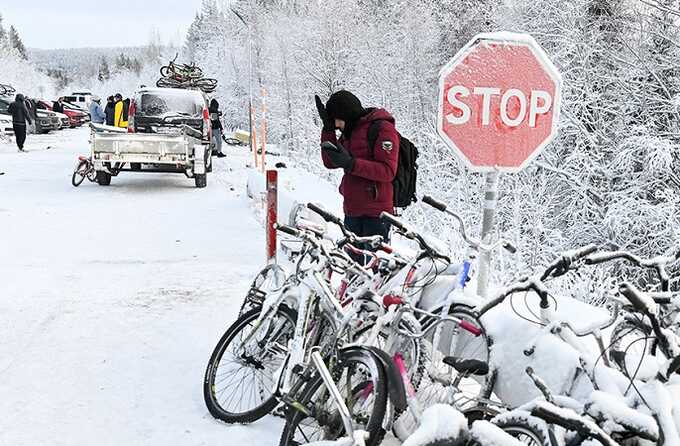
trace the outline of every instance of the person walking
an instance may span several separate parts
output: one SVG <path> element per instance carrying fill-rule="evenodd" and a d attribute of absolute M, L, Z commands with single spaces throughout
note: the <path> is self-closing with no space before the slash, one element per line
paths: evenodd
<path fill-rule="evenodd" d="M 392 182 L 397 172 L 400 137 L 395 127 L 395 119 L 383 108 L 364 108 L 358 98 L 349 91 L 341 90 L 332 94 L 324 106 L 319 96 L 315 96 L 316 107 L 323 125 L 321 136 L 322 147 L 321 154 L 324 167 L 331 169 L 342 168 L 344 173 L 339 190 L 343 197 L 344 221 L 349 230 L 360 236 L 380 235 L 388 242 L 390 226 L 379 218 L 382 211 L 394 213 Z M 379 126 L 374 146 L 369 148 L 368 133 L 374 122 Z M 336 128 L 341 131 L 340 139 L 336 135 Z"/>
<path fill-rule="evenodd" d="M 114 126 L 123 128 L 127 128 L 127 112 L 125 109 L 125 103 L 120 93 L 116 93 L 114 97 L 115 104 L 114 107 Z"/>
<path fill-rule="evenodd" d="M 115 114 L 115 107 L 114 96 L 109 96 L 107 99 L 107 103 L 104 110 L 105 116 L 105 124 L 109 126 L 114 126 Z"/>
<path fill-rule="evenodd" d="M 89 105 L 89 110 L 91 122 L 97 124 L 102 124 L 105 122 L 106 116 L 100 104 L 100 98 L 96 96 L 93 96 Z"/>
<path fill-rule="evenodd" d="M 63 97 L 59 97 L 57 101 L 53 102 L 53 104 L 52 111 L 60 113 L 64 113 Z"/>
<path fill-rule="evenodd" d="M 219 158 L 227 156 L 222 151 L 222 142 L 223 134 L 222 136 L 223 127 L 220 118 L 221 113 L 219 110 L 219 104 L 217 100 L 213 98 L 210 102 L 209 110 L 212 132 L 212 139 L 214 144 L 213 149 L 213 154 Z"/>
<path fill-rule="evenodd" d="M 25 100 L 23 94 L 17 94 L 14 101 L 9 105 L 8 110 L 9 114 L 12 116 L 14 133 L 19 152 L 26 152 L 23 147 L 26 139 L 26 127 L 28 122 L 29 126 L 32 123 L 30 115 L 25 103 Z"/>

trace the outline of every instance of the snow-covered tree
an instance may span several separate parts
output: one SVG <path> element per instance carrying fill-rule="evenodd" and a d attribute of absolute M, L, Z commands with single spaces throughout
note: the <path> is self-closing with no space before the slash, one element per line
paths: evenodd
<path fill-rule="evenodd" d="M 25 47 L 16 29 L 11 24 L 9 31 L 8 37 L 10 46 L 16 50 L 20 54 L 23 59 L 28 59 L 27 52 Z"/>

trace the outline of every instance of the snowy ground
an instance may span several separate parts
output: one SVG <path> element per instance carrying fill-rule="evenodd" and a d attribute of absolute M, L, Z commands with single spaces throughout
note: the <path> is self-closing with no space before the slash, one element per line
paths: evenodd
<path fill-rule="evenodd" d="M 252 277 L 264 259 L 263 229 L 253 213 L 245 192 L 245 154 L 242 148 L 229 149 L 230 157 L 218 161 L 205 189 L 195 189 L 192 180 L 173 174 L 120 174 L 108 188 L 86 182 L 78 188 L 71 187 L 70 178 L 77 154 L 88 153 L 86 128 L 41 136 L 29 136 L 26 155 L 18 153 L 13 145 L 0 144 L 0 202 L 0 410 L 0 445 L 82 445 L 87 444 L 128 445 L 277 444 L 282 421 L 272 417 L 249 426 L 229 426 L 215 422 L 204 407 L 201 386 L 205 364 L 216 341 L 231 322 Z"/>

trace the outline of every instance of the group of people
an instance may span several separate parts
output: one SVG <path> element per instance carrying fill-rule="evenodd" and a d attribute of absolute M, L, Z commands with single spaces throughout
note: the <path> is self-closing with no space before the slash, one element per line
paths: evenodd
<path fill-rule="evenodd" d="M 108 97 L 106 105 L 102 108 L 101 99 L 97 96 L 93 96 L 89 106 L 89 110 L 91 121 L 96 124 L 104 124 L 117 127 L 127 128 L 128 124 L 128 115 L 130 99 L 126 98 L 124 100 L 120 92 Z"/>

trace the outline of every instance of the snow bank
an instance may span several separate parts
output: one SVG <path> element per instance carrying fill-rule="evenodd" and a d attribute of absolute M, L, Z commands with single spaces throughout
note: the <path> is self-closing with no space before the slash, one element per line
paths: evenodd
<path fill-rule="evenodd" d="M 468 434 L 467 425 L 467 421 L 464 415 L 449 405 L 441 404 L 436 404 L 424 410 L 420 425 L 416 431 L 404 442 L 402 446 L 423 446 L 428 444 L 437 440 L 450 439 L 461 439 L 460 444 L 464 444 Z"/>

